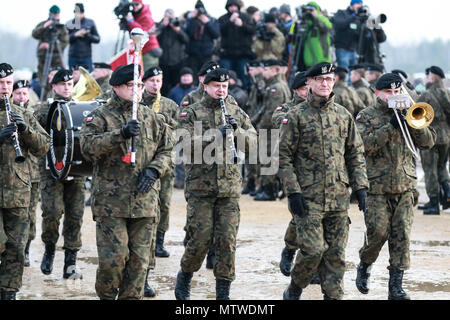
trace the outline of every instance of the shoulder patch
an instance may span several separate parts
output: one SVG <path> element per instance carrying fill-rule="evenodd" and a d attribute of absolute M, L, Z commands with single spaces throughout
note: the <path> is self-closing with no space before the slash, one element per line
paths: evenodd
<path fill-rule="evenodd" d="M 282 120 L 282 124 L 287 124 L 288 123 L 288 119 L 286 118 Z"/>
<path fill-rule="evenodd" d="M 182 106 L 188 106 L 189 104 L 189 102 L 188 101 L 184 101 L 182 104 Z"/>
<path fill-rule="evenodd" d="M 93 121 L 93 117 L 90 116 L 86 118 L 86 123 L 92 122 Z"/>
<path fill-rule="evenodd" d="M 281 111 L 283 108 L 280 106 L 276 108 L 276 111 Z"/>
<path fill-rule="evenodd" d="M 277 92 L 277 89 L 275 88 L 273 88 L 269 91 L 273 94 Z"/>
<path fill-rule="evenodd" d="M 358 115 L 355 120 L 357 121 L 361 119 L 361 115 Z"/>
<path fill-rule="evenodd" d="M 187 116 L 187 112 L 181 112 L 180 115 L 180 117 L 186 117 Z"/>

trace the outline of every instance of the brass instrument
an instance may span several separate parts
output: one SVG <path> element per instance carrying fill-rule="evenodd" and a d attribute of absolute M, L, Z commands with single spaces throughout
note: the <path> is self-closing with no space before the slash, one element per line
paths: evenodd
<path fill-rule="evenodd" d="M 74 87 L 72 93 L 72 99 L 80 101 L 92 101 L 96 97 L 103 93 L 100 87 L 96 81 L 89 73 L 85 68 L 79 66 L 80 74 L 80 79 Z"/>
<path fill-rule="evenodd" d="M 25 157 L 23 155 L 21 150 L 17 131 L 12 135 L 14 150 L 15 148 L 16 155 L 15 162 L 18 163 L 22 163 L 25 161 Z M 4 100 L 6 112 L 7 125 L 11 124 L 11 108 L 8 96 L 7 94 L 4 94 L 3 98 Z"/>

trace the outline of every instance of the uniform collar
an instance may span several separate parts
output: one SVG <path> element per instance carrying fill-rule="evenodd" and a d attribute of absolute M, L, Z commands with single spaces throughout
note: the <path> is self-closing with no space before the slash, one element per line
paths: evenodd
<path fill-rule="evenodd" d="M 390 108 L 389 109 L 388 103 L 377 97 L 376 104 L 376 108 L 385 113 L 389 112 Z"/>
<path fill-rule="evenodd" d="M 67 101 L 67 102 L 72 100 L 71 96 L 70 98 L 66 98 L 56 93 L 54 93 L 53 96 L 54 96 L 54 100 L 63 101 Z"/>
<path fill-rule="evenodd" d="M 149 105 L 150 105 L 156 100 L 157 96 L 158 95 L 154 95 L 146 91 L 144 91 L 143 98 L 144 101 Z"/>
<path fill-rule="evenodd" d="M 130 111 L 132 110 L 133 102 L 131 101 L 126 100 L 120 97 L 114 92 L 111 102 L 111 105 L 126 112 L 126 111 Z"/>
<path fill-rule="evenodd" d="M 329 97 L 328 99 L 321 97 L 318 96 L 312 93 L 310 89 L 308 96 L 307 101 L 310 106 L 318 108 L 323 110 L 328 108 L 329 107 L 334 105 L 335 98 L 335 94 L 332 92 Z"/>
<path fill-rule="evenodd" d="M 441 88 L 445 88 L 445 86 L 443 80 L 438 80 L 436 81 L 431 83 L 427 83 L 426 86 L 426 87 L 428 90 Z"/>
<path fill-rule="evenodd" d="M 277 76 L 274 76 L 274 77 L 267 79 L 265 79 L 265 82 L 267 86 L 269 86 L 277 82 L 278 80 Z"/>
<path fill-rule="evenodd" d="M 220 101 L 219 99 L 215 99 L 210 96 L 210 95 L 205 92 L 205 93 L 202 100 L 203 104 L 207 106 L 207 107 L 216 108 L 220 108 Z M 225 101 L 227 100 L 226 98 Z"/>
<path fill-rule="evenodd" d="M 305 101 L 306 100 L 300 97 L 295 93 L 294 92 L 293 103 L 296 105 L 301 103 Z"/>

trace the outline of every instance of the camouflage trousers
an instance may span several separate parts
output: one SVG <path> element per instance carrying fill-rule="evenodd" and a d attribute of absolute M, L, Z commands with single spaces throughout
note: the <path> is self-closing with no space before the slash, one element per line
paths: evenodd
<path fill-rule="evenodd" d="M 413 208 L 413 204 L 414 200 L 412 190 L 402 194 L 394 195 L 377 195 L 369 194 L 367 201 L 368 209 L 365 218 L 365 222 L 367 230 L 365 236 L 365 242 L 359 253 L 361 261 L 367 264 L 371 264 L 375 262 L 384 244 L 388 241 L 389 255 L 389 263 L 391 267 L 401 270 L 407 270 L 410 266 L 410 253 L 409 249 L 410 243 L 410 235 L 414 217 Z"/>
<path fill-rule="evenodd" d="M 64 213 L 63 229 L 62 234 L 64 238 L 64 244 L 63 248 L 78 251 L 81 247 L 81 230 L 83 219 L 85 200 L 85 178 L 76 178 L 70 181 L 61 182 L 54 179 L 49 175 L 41 175 L 41 197 L 42 219 L 42 232 L 41 239 L 46 244 L 56 244 L 59 237 L 59 231 L 60 219 Z"/>
<path fill-rule="evenodd" d="M 302 218 L 295 216 L 295 221 L 297 229 L 297 239 L 299 247 L 296 257 L 294 266 L 291 272 L 291 279 L 301 288 L 306 288 L 310 283 L 317 269 L 321 284 L 322 293 L 333 299 L 342 299 L 344 294 L 343 279 L 345 271 L 345 249 L 347 244 L 350 220 L 347 211 L 333 212 L 324 212 L 316 209 L 310 205 L 309 214 Z"/>
<path fill-rule="evenodd" d="M 144 293 L 144 287 L 146 274 L 149 263 L 149 256 L 151 241 L 150 235 L 156 230 L 156 218 L 133 218 L 96 217 L 96 239 L 99 262 L 97 270 L 95 288 L 97 294 L 101 300 L 137 300 L 143 299 Z"/>
<path fill-rule="evenodd" d="M 277 182 L 277 177 L 278 179 L 277 173 L 278 169 L 274 174 L 267 175 L 269 174 L 262 174 L 261 170 L 268 169 L 272 164 L 270 161 L 268 164 L 264 164 L 260 163 L 258 168 L 259 170 L 261 186 L 275 186 Z M 267 153 L 267 158 L 271 158 L 273 161 L 272 154 L 272 148 L 273 148 L 278 144 L 276 141 L 272 142 L 270 134 L 267 138 L 267 148 L 266 155 Z M 260 146 L 258 144 L 258 153 L 259 151 Z"/>
<path fill-rule="evenodd" d="M 435 145 L 432 149 L 428 150 L 424 150 L 420 152 L 421 157 L 422 167 L 424 171 L 424 175 L 425 181 L 426 191 L 429 198 L 439 196 L 440 184 L 444 182 L 449 181 L 449 174 L 447 169 L 446 164 L 448 160 L 449 152 L 449 145 L 447 144 L 445 145 Z"/>
<path fill-rule="evenodd" d="M 156 265 L 156 257 L 155 253 L 156 247 L 156 237 L 157 229 L 159 225 L 160 221 L 160 215 L 159 211 L 157 215 L 155 218 L 155 223 L 156 227 L 152 229 L 151 233 L 150 234 L 150 241 L 149 260 L 148 269 L 150 270 L 154 270 Z M 158 205 L 158 209 L 161 207 L 159 203 Z"/>
<path fill-rule="evenodd" d="M 293 217 L 289 223 L 285 233 L 284 239 L 286 248 L 290 250 L 297 250 L 299 247 L 297 241 L 297 227 L 294 218 Z"/>
<path fill-rule="evenodd" d="M 165 175 L 160 178 L 161 184 L 161 189 L 159 193 L 160 203 L 160 217 L 158 225 L 157 231 L 164 233 L 168 231 L 169 227 L 169 218 L 170 204 L 173 191 L 174 179 L 174 174 L 173 170 L 169 170 Z"/>
<path fill-rule="evenodd" d="M 0 208 L 0 251 L 1 255 L 0 272 L 0 288 L 2 291 L 15 292 L 19 291 L 22 285 L 22 278 L 24 267 L 24 252 L 28 237 L 29 220 L 28 217 L 28 208 L 10 208 L 12 209 Z"/>
<path fill-rule="evenodd" d="M 236 241 L 240 218 L 239 198 L 198 197 L 192 196 L 187 199 L 187 215 L 191 217 L 190 221 L 187 225 L 187 233 L 188 241 L 183 255 L 181 261 L 181 267 L 184 272 L 195 272 L 199 270 L 205 258 L 212 243 L 215 242 L 215 253 L 214 274 L 217 279 L 232 281 L 235 279 L 235 263 Z"/>
<path fill-rule="evenodd" d="M 31 189 L 31 193 L 30 204 L 28 209 L 29 217 L 29 230 L 28 241 L 31 241 L 35 239 L 36 235 L 36 213 L 37 205 L 39 200 L 40 184 L 39 182 L 33 182 L 32 185 Z"/>

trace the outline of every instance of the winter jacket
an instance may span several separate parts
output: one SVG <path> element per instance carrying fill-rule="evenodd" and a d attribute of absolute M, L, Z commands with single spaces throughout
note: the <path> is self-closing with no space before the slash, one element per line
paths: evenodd
<path fill-rule="evenodd" d="M 66 26 L 69 31 L 69 41 L 70 45 L 69 50 L 69 57 L 84 58 L 88 58 L 92 57 L 92 50 L 91 45 L 92 43 L 97 44 L 100 42 L 100 37 L 97 30 L 95 23 L 92 19 L 84 18 L 79 22 L 74 19 L 66 23 Z M 75 33 L 82 29 L 86 29 L 87 33 L 84 37 L 76 37 Z"/>
<path fill-rule="evenodd" d="M 333 26 L 335 33 L 334 43 L 336 48 L 341 49 L 345 49 L 351 51 L 356 51 L 358 46 L 361 22 L 356 13 L 350 9 L 350 7 L 345 10 L 340 10 L 334 15 L 333 20 Z"/>
<path fill-rule="evenodd" d="M 191 55 L 208 57 L 213 54 L 214 44 L 214 40 L 220 37 L 220 28 L 219 24 L 217 20 L 210 17 L 209 16 L 210 20 L 207 24 L 203 24 L 199 19 L 195 18 L 189 18 L 186 22 L 186 32 L 189 37 L 189 42 L 186 47 L 186 54 Z"/>
<path fill-rule="evenodd" d="M 175 86 L 177 87 L 172 88 L 170 92 L 169 93 L 168 98 L 174 100 L 177 105 L 181 105 L 181 102 L 184 97 L 189 93 L 197 89 L 198 88 L 192 85 L 191 87 L 190 87 L 186 89 L 182 87 L 179 85 Z"/>
<path fill-rule="evenodd" d="M 179 33 L 172 29 L 173 28 L 169 25 L 162 28 L 160 33 L 157 37 L 158 41 L 160 45 L 163 50 L 163 53 L 159 61 L 160 65 L 172 66 L 176 65 L 180 63 L 184 60 L 185 56 L 185 46 L 189 41 L 188 35 L 181 28 Z"/>
<path fill-rule="evenodd" d="M 220 17 L 219 21 L 221 36 L 221 47 L 220 54 L 221 58 L 245 58 L 252 59 L 256 56 L 253 53 L 251 48 L 253 40 L 253 36 L 256 32 L 256 23 L 247 14 L 240 12 L 239 16 L 243 23 L 241 27 L 236 26 L 233 22 L 230 22 L 230 18 L 233 13 L 228 12 L 228 13 Z"/>
<path fill-rule="evenodd" d="M 128 29 L 130 31 L 135 28 L 141 28 L 145 32 L 147 32 L 156 25 L 154 21 L 150 10 L 149 5 L 144 5 L 142 9 L 136 13 L 133 13 L 134 19 L 133 19 L 127 23 Z M 150 51 L 155 49 L 160 48 L 158 40 L 155 35 L 149 35 L 149 39 L 144 46 L 142 50 L 142 54 L 148 53 Z"/>

